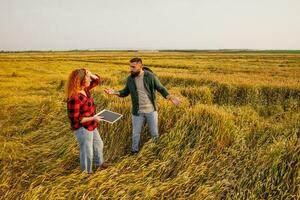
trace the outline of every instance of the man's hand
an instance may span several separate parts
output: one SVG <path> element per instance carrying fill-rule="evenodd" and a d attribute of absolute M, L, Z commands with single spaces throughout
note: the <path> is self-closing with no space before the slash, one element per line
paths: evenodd
<path fill-rule="evenodd" d="M 101 116 L 95 116 L 94 115 L 93 120 L 98 123 L 101 121 L 103 121 L 103 117 Z"/>
<path fill-rule="evenodd" d="M 172 95 L 168 95 L 167 98 L 169 100 L 176 106 L 179 106 L 181 102 L 180 101 L 178 97 L 177 99 L 177 97 Z"/>
<path fill-rule="evenodd" d="M 113 94 L 118 95 L 119 93 L 119 92 L 109 88 L 105 89 L 104 88 L 104 92 L 110 95 L 115 95 Z"/>

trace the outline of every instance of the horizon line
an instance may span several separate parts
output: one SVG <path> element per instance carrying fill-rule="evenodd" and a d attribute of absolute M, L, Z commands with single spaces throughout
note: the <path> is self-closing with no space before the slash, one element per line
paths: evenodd
<path fill-rule="evenodd" d="M 229 51 L 231 52 L 242 51 L 246 52 L 261 51 L 300 51 L 300 49 L 246 49 L 248 48 L 242 49 L 236 49 L 232 48 L 226 49 L 198 49 L 190 48 L 192 49 L 184 48 L 173 48 L 168 49 L 166 48 L 158 49 L 152 48 L 154 49 L 146 48 L 127 48 L 129 49 L 121 48 L 98 48 L 94 49 L 72 49 L 50 50 L 52 49 L 46 50 L 33 50 L 35 49 L 29 50 L 0 50 L 1 53 L 18 52 L 59 52 L 86 51 L 104 51 L 102 52 L 109 51 L 120 51 L 137 52 L 148 51 L 153 52 L 174 51 L 174 52 L 179 51 L 193 52 L 198 51 Z"/>

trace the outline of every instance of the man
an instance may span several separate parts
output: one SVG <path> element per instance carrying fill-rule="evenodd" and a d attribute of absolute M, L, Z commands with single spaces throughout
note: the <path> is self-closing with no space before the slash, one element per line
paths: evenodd
<path fill-rule="evenodd" d="M 137 57 L 130 60 L 130 66 L 131 74 L 132 75 L 128 76 L 125 88 L 122 90 L 118 91 L 111 89 L 105 89 L 104 91 L 108 94 L 112 95 L 116 95 L 120 97 L 125 97 L 131 94 L 132 106 L 132 123 L 133 127 L 132 134 L 132 148 L 131 150 L 132 154 L 137 154 L 139 150 L 140 140 L 140 135 L 145 118 L 149 126 L 152 139 L 155 140 L 159 137 L 158 128 L 158 118 L 156 100 L 156 96 L 155 92 L 156 90 L 161 93 L 164 98 L 169 100 L 175 105 L 177 106 L 181 103 L 177 97 L 170 95 L 166 88 L 162 85 L 156 76 L 148 70 L 143 69 L 142 59 Z"/>

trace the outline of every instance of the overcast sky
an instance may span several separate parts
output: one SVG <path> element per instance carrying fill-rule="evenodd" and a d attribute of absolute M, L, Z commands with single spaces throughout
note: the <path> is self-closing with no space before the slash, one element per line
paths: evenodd
<path fill-rule="evenodd" d="M 300 0 L 0 0 L 0 50 L 59 50 L 82 49 L 300 49 Z"/>

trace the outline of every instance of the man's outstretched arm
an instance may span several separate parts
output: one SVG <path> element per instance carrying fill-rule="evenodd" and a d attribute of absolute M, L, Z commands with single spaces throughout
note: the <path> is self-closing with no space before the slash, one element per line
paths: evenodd
<path fill-rule="evenodd" d="M 174 105 L 178 106 L 180 104 L 180 100 L 177 97 L 170 94 L 169 93 L 166 88 L 162 85 L 158 78 L 155 75 L 154 79 L 155 89 L 159 92 L 160 92 L 163 97 L 171 101 Z"/>
<path fill-rule="evenodd" d="M 116 90 L 109 88 L 104 90 L 107 94 L 114 95 L 116 95 L 120 97 L 125 97 L 129 95 L 130 93 L 130 91 L 127 82 L 126 85 L 124 89 L 119 91 L 117 90 Z"/>

